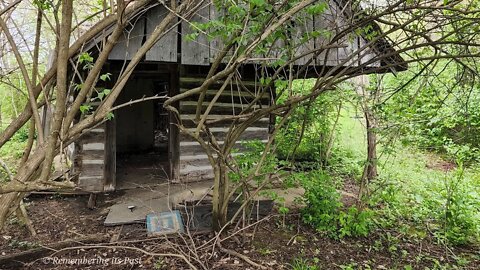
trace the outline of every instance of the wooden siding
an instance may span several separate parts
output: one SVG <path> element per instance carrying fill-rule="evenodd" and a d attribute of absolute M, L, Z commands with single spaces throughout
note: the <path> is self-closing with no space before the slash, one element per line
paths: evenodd
<path fill-rule="evenodd" d="M 145 27 L 145 17 L 140 16 L 130 21 L 123 34 L 119 39 L 117 43 L 112 50 L 109 55 L 108 60 L 131 60 L 134 55 L 139 49 L 141 47 L 144 35 Z"/>
<path fill-rule="evenodd" d="M 145 57 L 147 61 L 177 62 L 177 42 L 178 32 L 176 26 L 171 25 L 170 28 L 173 27 L 173 29 L 164 36 L 147 52 Z M 162 5 L 158 5 L 148 11 L 146 15 L 146 30 L 147 36 L 151 34 L 160 23 L 168 14 L 168 10 Z"/>
<path fill-rule="evenodd" d="M 189 135 L 181 133 L 179 136 L 179 172 L 178 177 L 183 182 L 195 181 L 204 179 L 213 178 L 213 171 L 206 154 L 198 142 L 192 139 Z M 234 84 L 230 89 L 225 90 L 215 104 L 208 118 L 210 120 L 220 119 L 227 115 L 238 115 L 253 99 L 258 89 L 253 82 L 245 82 L 246 89 L 239 90 Z M 245 149 L 242 143 L 248 140 L 258 139 L 266 142 L 269 135 L 270 118 L 266 117 L 256 122 L 246 129 L 237 142 L 235 147 L 241 151 Z M 180 101 L 179 108 L 181 116 L 182 122 L 190 131 L 194 131 L 196 126 L 194 121 L 195 117 L 196 102 L 199 96 L 194 96 L 184 101 Z M 223 145 L 227 133 L 233 121 L 225 121 L 223 122 L 217 122 L 208 126 L 210 130 L 220 145 Z M 180 77 L 180 90 L 184 91 L 200 85 L 203 79 Z M 202 109 L 206 108 L 222 84 L 222 81 L 212 85 L 206 94 L 204 105 Z M 264 94 L 258 103 L 254 106 L 253 110 L 263 107 L 268 106 L 270 98 L 270 94 Z"/>
<path fill-rule="evenodd" d="M 114 190 L 115 184 L 115 134 L 114 123 L 106 122 L 97 127 L 86 132 L 76 143 L 76 152 L 73 165 L 74 171 L 79 173 L 78 180 L 78 186 L 82 191 L 93 192 L 101 192 Z"/>
<path fill-rule="evenodd" d="M 299 17 L 303 19 L 296 19 L 299 23 L 295 30 L 297 31 L 292 31 L 293 36 L 291 40 L 295 49 L 295 56 L 300 56 L 312 51 L 315 49 L 314 39 L 311 36 L 311 34 L 314 30 L 314 20 L 313 16 L 307 16 L 306 11 L 302 11 L 297 14 L 297 18 Z M 295 61 L 295 65 L 305 65 L 311 59 L 313 55 L 311 53 L 302 57 Z M 302 43 L 301 44 L 300 40 L 307 38 L 308 40 Z M 310 64 L 315 64 L 315 61 Z"/>
<path fill-rule="evenodd" d="M 193 30 L 190 23 L 183 21 L 181 25 L 182 32 L 181 55 L 181 63 L 189 65 L 210 65 L 210 43 L 206 35 L 201 34 L 194 40 L 190 40 L 186 37 L 193 32 Z M 191 19 L 191 21 L 203 23 L 210 21 L 210 5 L 209 1 L 205 1 L 206 4 L 202 5 L 197 11 Z"/>
<path fill-rule="evenodd" d="M 78 185 L 83 191 L 94 192 L 99 192 L 103 191 L 105 160 L 105 145 L 106 133 L 105 124 L 104 124 L 91 130 L 82 136 L 78 142 L 77 140 L 77 152 L 74 164 L 78 171 L 79 172 Z"/>
<path fill-rule="evenodd" d="M 105 154 L 104 158 L 105 162 L 104 175 L 104 179 L 103 183 L 104 191 L 111 191 L 115 190 L 116 186 L 116 126 L 116 118 L 114 117 L 109 121 L 104 124 L 105 126 Z"/>
<path fill-rule="evenodd" d="M 376 52 L 372 50 L 366 51 L 361 59 L 357 55 L 347 62 L 343 63 L 347 59 L 361 46 L 367 44 L 364 38 L 352 33 L 333 44 L 330 44 L 331 39 L 349 24 L 350 19 L 345 16 L 342 9 L 332 0 L 323 14 L 314 16 L 306 14 L 305 10 L 296 15 L 297 19 L 292 27 L 284 33 L 286 40 L 278 39 L 274 48 L 264 55 L 254 55 L 253 58 L 262 58 L 274 61 L 288 52 L 283 49 L 283 44 L 288 43 L 294 48 L 293 57 L 301 56 L 310 51 L 321 48 L 327 45 L 336 45 L 336 48 L 331 48 L 318 55 L 314 61 L 309 60 L 315 55 L 309 54 L 304 56 L 295 61 L 295 65 L 303 65 L 307 63 L 318 66 L 336 66 L 342 63 L 346 66 L 356 66 L 372 58 Z M 189 36 L 193 31 L 193 26 L 190 22 L 182 21 L 179 27 L 171 26 L 170 31 L 159 40 L 145 55 L 145 60 L 176 63 L 188 65 L 208 66 L 213 62 L 216 56 L 223 48 L 223 43 L 218 39 L 210 39 L 202 32 L 192 41 Z M 161 5 L 157 5 L 143 14 L 132 19 L 124 34 L 113 49 L 109 56 L 109 60 L 130 60 L 140 47 L 142 43 L 154 30 L 167 14 L 168 10 Z M 216 9 L 211 1 L 204 1 L 189 21 L 203 23 L 216 18 L 225 11 Z M 315 38 L 311 35 L 314 32 L 318 34 Z M 373 63 L 369 66 L 378 66 L 378 63 Z M 181 61 L 177 58 L 180 50 Z M 178 35 L 181 35 L 180 42 L 178 42 Z M 224 61 L 228 60 L 227 56 Z"/>

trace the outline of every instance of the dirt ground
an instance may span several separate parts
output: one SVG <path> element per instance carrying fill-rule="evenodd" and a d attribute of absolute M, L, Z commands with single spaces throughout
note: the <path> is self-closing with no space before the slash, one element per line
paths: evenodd
<path fill-rule="evenodd" d="M 228 269 L 258 269 L 239 257 L 246 256 L 267 269 L 293 269 L 293 265 L 301 261 L 305 265 L 315 265 L 322 269 L 440 269 L 435 265 L 460 265 L 459 269 L 480 269 L 480 247 L 446 248 L 436 244 L 428 237 L 422 240 L 406 238 L 395 231 L 380 230 L 365 238 L 334 240 L 320 234 L 303 224 L 298 213 L 293 212 L 286 217 L 273 213 L 270 217 L 240 232 L 229 231 L 223 237 L 230 237 L 221 243 L 224 250 L 212 247 L 213 233 L 201 233 L 186 235 L 182 237 L 168 237 L 150 238 L 146 236 L 144 224 L 136 224 L 117 227 L 103 227 L 103 221 L 114 198 L 122 194 L 101 195 L 98 199 L 98 207 L 92 211 L 86 208 L 88 196 L 35 195 L 28 198 L 27 205 L 38 235 L 34 237 L 30 236 L 26 228 L 15 219 L 10 221 L 0 239 L 0 255 L 5 256 L 53 244 L 68 239 L 86 239 L 94 234 L 95 238 L 70 244 L 70 248 L 56 253 L 44 250 L 41 255 L 31 256 L 29 261 L 39 258 L 28 264 L 19 264 L 12 261 L 0 261 L 0 269 L 104 269 L 107 265 L 109 269 L 191 269 L 182 258 L 169 255 L 181 253 L 201 269 Z M 230 251 L 236 251 L 240 256 L 232 255 Z M 56 247 L 57 251 L 66 247 Z"/>

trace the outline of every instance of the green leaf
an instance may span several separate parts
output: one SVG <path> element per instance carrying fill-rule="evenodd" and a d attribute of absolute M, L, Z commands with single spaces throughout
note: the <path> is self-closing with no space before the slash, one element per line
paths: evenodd
<path fill-rule="evenodd" d="M 93 63 L 94 58 L 87 52 L 84 52 L 79 55 L 79 62 L 82 64 L 89 64 Z"/>
<path fill-rule="evenodd" d="M 114 118 L 114 116 L 113 112 L 110 112 L 106 114 L 105 118 L 106 120 L 110 120 Z"/>
<path fill-rule="evenodd" d="M 110 80 L 110 76 L 113 74 L 109 73 L 104 73 L 106 74 L 102 74 L 100 77 L 100 80 L 105 81 Z"/>
<path fill-rule="evenodd" d="M 186 40 L 191 41 L 197 40 L 196 39 L 199 35 L 199 33 L 197 32 L 196 32 L 189 34 L 185 35 Z"/>
<path fill-rule="evenodd" d="M 47 10 L 53 7 L 52 3 L 50 1 L 42 0 L 34 0 L 33 3 L 35 5 L 42 10 Z"/>
<path fill-rule="evenodd" d="M 253 6 L 261 7 L 265 5 L 265 0 L 250 0 L 250 2 L 249 0 L 250 4 L 255 5 Z"/>
<path fill-rule="evenodd" d="M 322 1 L 322 2 L 319 3 L 311 6 L 307 7 L 306 12 L 310 15 L 318 15 L 323 14 L 328 7 L 328 5 L 327 3 Z"/>
<path fill-rule="evenodd" d="M 90 111 L 92 107 L 91 105 L 87 104 L 83 104 L 80 106 L 80 110 L 82 114 L 84 114 Z"/>
<path fill-rule="evenodd" d="M 82 83 L 77 83 L 79 84 L 74 84 L 74 90 L 76 91 L 80 91 L 82 89 L 83 85 Z"/>

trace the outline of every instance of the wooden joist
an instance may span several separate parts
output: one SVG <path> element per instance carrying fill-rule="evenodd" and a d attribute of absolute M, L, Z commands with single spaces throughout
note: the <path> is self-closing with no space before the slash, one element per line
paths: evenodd
<path fill-rule="evenodd" d="M 203 149 L 199 143 L 195 141 L 183 141 L 185 142 L 180 142 L 180 148 L 182 155 L 193 155 L 200 154 L 198 153 L 204 154 L 204 150 Z M 246 149 L 245 143 L 248 141 L 242 140 L 238 140 L 240 141 L 236 141 L 235 146 L 234 148 L 241 151 L 247 150 Z M 219 146 L 221 147 L 224 145 L 224 141 L 218 141 Z M 260 140 L 264 143 L 265 143 L 269 140 L 266 139 L 265 139 Z"/>
<path fill-rule="evenodd" d="M 221 103 L 248 104 L 256 99 L 261 95 L 261 96 L 257 102 L 258 105 L 263 104 L 269 104 L 270 93 L 266 92 L 261 93 L 257 93 L 241 91 L 235 88 L 236 89 L 227 89 L 218 97 L 217 102 Z M 204 100 L 206 102 L 212 101 L 215 96 L 218 92 L 218 90 L 207 90 Z M 198 101 L 198 96 L 194 95 L 184 98 L 184 101 Z M 181 89 L 182 93 L 183 92 L 188 89 Z"/>
<path fill-rule="evenodd" d="M 221 121 L 215 121 L 215 119 L 209 118 L 207 116 L 207 121 L 206 125 L 210 128 L 215 127 L 230 127 L 230 126 L 234 121 L 235 120 L 236 125 L 242 124 L 241 123 L 245 120 L 243 119 L 229 119 Z M 192 117 L 188 119 L 182 117 L 182 122 L 184 126 L 188 128 L 192 128 L 197 127 L 197 123 L 193 120 L 195 116 L 195 115 L 191 114 L 193 115 L 186 115 Z M 268 127 L 270 120 L 269 118 L 263 118 L 249 125 L 251 127 Z"/>
<path fill-rule="evenodd" d="M 239 138 L 239 140 L 262 140 L 268 137 L 268 128 L 266 127 L 248 127 L 242 134 Z M 228 127 L 224 127 L 226 128 L 212 128 L 210 132 L 214 135 L 217 140 L 224 141 L 226 138 Z M 181 133 L 180 138 L 180 142 L 185 141 L 191 141 L 192 139 L 189 135 Z"/>
<path fill-rule="evenodd" d="M 251 111 L 257 110 L 263 107 L 260 105 L 254 105 L 250 107 L 247 107 L 247 104 L 229 103 L 221 103 L 217 102 L 211 107 L 210 113 L 214 114 L 227 115 L 238 115 L 243 112 L 244 113 L 253 112 Z M 197 101 L 181 101 L 179 111 L 183 114 L 195 114 L 197 107 Z M 211 103 L 208 102 L 203 102 L 201 112 L 204 113 Z M 267 105 L 263 106 L 264 107 Z"/>

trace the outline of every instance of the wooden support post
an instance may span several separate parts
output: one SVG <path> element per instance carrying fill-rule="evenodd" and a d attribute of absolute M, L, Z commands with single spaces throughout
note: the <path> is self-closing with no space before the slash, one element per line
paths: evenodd
<path fill-rule="evenodd" d="M 89 198 L 88 202 L 87 207 L 92 210 L 93 209 L 96 207 L 96 203 L 97 195 L 96 193 L 91 193 L 89 197 Z"/>

